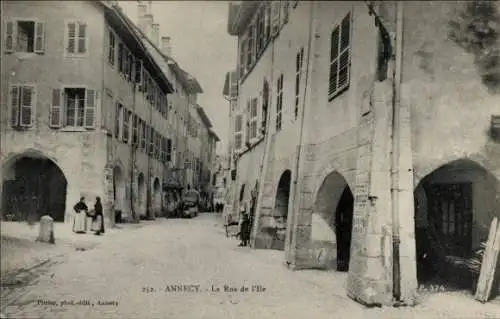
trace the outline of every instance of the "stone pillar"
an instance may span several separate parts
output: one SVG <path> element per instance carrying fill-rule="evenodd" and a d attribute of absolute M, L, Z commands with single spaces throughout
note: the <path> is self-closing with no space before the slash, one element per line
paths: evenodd
<path fill-rule="evenodd" d="M 392 240 L 391 189 L 390 157 L 391 147 L 390 141 L 392 88 L 391 81 L 375 83 L 372 97 L 374 112 L 368 114 L 362 118 L 358 133 L 358 152 L 356 182 L 354 193 L 355 199 L 351 251 L 348 280 L 348 296 L 363 304 L 370 305 L 386 305 L 392 303 Z"/>
<path fill-rule="evenodd" d="M 40 220 L 39 231 L 39 235 L 37 239 L 37 241 L 54 244 L 55 242 L 54 234 L 53 219 L 48 215 L 43 215 Z"/>

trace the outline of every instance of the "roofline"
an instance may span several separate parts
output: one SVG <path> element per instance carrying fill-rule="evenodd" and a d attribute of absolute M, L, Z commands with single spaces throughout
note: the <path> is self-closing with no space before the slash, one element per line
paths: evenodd
<path fill-rule="evenodd" d="M 212 129 L 212 124 L 208 116 L 203 108 L 203 107 L 198 104 L 196 105 L 198 113 L 200 116 L 206 127 L 210 129 L 211 127 Z"/>
<path fill-rule="evenodd" d="M 144 55 L 148 58 L 149 62 L 156 67 L 161 75 L 162 80 L 164 80 L 167 85 L 169 89 L 170 93 L 175 92 L 172 84 L 166 76 L 161 68 L 154 60 L 148 49 L 145 47 L 141 40 L 134 31 L 134 29 L 137 26 L 130 20 L 126 14 L 124 14 L 121 8 L 118 4 L 109 5 L 105 4 L 106 7 L 111 9 L 112 12 L 116 13 L 121 20 L 127 28 L 131 33 L 134 38 L 138 41 L 142 50 L 147 54 Z"/>
<path fill-rule="evenodd" d="M 140 33 L 141 37 L 151 45 L 162 57 L 170 66 L 172 62 L 176 67 L 171 67 L 173 72 L 177 75 L 178 79 L 182 82 L 184 89 L 189 93 L 203 93 L 201 86 L 195 77 L 192 76 L 180 67 L 178 63 L 170 56 L 165 54 L 138 26 L 134 24 L 135 30 Z M 191 76 L 190 80 L 187 75 Z M 190 83 L 190 81 L 194 81 L 194 83 Z"/>
<path fill-rule="evenodd" d="M 210 135 L 214 136 L 216 140 L 217 143 L 218 141 L 219 143 L 220 139 L 217 135 L 215 131 L 211 128 L 208 130 L 209 134 Z"/>

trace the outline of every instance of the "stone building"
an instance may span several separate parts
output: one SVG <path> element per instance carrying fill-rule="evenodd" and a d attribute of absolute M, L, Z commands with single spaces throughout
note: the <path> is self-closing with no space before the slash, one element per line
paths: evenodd
<path fill-rule="evenodd" d="M 238 100 L 232 126 L 234 151 L 237 161 L 235 207 L 256 197 L 257 206 L 252 239 L 255 248 L 285 249 L 285 262 L 293 269 L 314 268 L 348 271 L 347 294 L 359 302 L 370 305 L 414 302 L 417 285 L 445 255 L 467 258 L 486 236 L 493 216 L 500 217 L 500 148 L 498 142 L 498 130 L 500 71 L 497 66 L 499 42 L 493 31 L 500 16 L 498 2 L 385 2 L 262 1 L 232 3 L 229 7 L 228 33 L 238 37 Z M 474 16 L 482 14 L 481 21 L 493 21 L 476 27 L 469 26 Z M 483 39 L 481 43 L 466 41 L 471 38 Z M 455 269 L 450 268 L 445 272 L 457 275 Z M 423 255 L 431 259 L 426 264 Z"/>
<path fill-rule="evenodd" d="M 184 163 L 190 163 L 192 153 L 197 149 L 198 144 L 197 137 L 193 137 L 193 127 L 190 120 L 191 114 L 202 107 L 195 104 L 198 94 L 204 93 L 196 78 L 191 75 L 181 68 L 178 62 L 175 61 L 171 37 L 167 36 L 161 36 L 159 30 L 160 27 L 158 23 L 154 23 L 154 16 L 152 12 L 151 0 L 147 4 L 139 2 L 137 7 L 138 21 L 136 30 L 147 46 L 151 51 L 156 60 L 173 85 L 174 90 L 169 96 L 168 105 L 170 114 L 167 124 L 174 137 L 172 141 L 172 162 L 167 163 L 167 168 L 165 171 L 165 177 L 164 190 L 168 193 L 173 192 L 177 192 L 188 184 L 193 184 L 193 172 L 190 164 L 186 165 Z"/>
<path fill-rule="evenodd" d="M 5 55 L 5 66 L 2 71 L 2 111 L 1 129 L 2 214 L 21 219 L 50 212 L 56 221 L 70 221 L 73 206 L 83 194 L 92 205 L 96 196 L 102 197 L 106 224 L 111 225 L 120 220 L 137 220 L 141 215 L 152 218 L 160 212 L 162 207 L 161 185 L 165 177 L 165 170 L 172 161 L 172 142 L 175 133 L 168 125 L 170 115 L 169 98 L 175 89 L 150 49 L 136 32 L 136 28 L 118 6 L 102 1 L 76 1 L 65 3 L 53 1 L 30 1 L 24 2 L 6 1 L 4 15 L 6 27 L 2 36 L 2 50 Z"/>

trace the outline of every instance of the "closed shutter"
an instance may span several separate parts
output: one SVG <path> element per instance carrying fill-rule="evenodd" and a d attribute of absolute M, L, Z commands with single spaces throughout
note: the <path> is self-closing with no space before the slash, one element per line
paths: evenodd
<path fill-rule="evenodd" d="M 6 24 L 5 46 L 5 52 L 9 53 L 14 51 L 14 49 L 16 45 L 16 30 L 15 30 L 17 25 L 16 23 L 12 21 L 8 21 Z"/>
<path fill-rule="evenodd" d="M 53 89 L 52 91 L 52 95 L 49 119 L 49 127 L 54 128 L 60 128 L 62 125 L 62 90 L 60 89 Z"/>
<path fill-rule="evenodd" d="M 10 94 L 11 118 L 11 124 L 13 127 L 17 127 L 19 123 L 19 87 L 14 85 L 12 85 L 10 90 Z"/>
<path fill-rule="evenodd" d="M 87 51 L 87 24 L 84 22 L 79 22 L 78 25 L 78 53 L 86 53 Z"/>
<path fill-rule="evenodd" d="M 35 27 L 35 31 L 34 52 L 37 53 L 43 53 L 45 44 L 44 42 L 45 30 L 45 23 L 43 22 L 36 22 Z"/>
<path fill-rule="evenodd" d="M 172 139 L 167 139 L 166 160 L 167 162 L 171 162 L 172 160 Z"/>
<path fill-rule="evenodd" d="M 97 94 L 98 93 L 94 90 L 86 90 L 86 101 L 84 115 L 84 127 L 88 129 L 91 129 L 95 128 L 96 116 Z"/>
<path fill-rule="evenodd" d="M 33 110 L 35 102 L 36 92 L 35 88 L 32 86 L 21 86 L 20 113 L 20 127 L 32 127 L 34 114 Z"/>
<path fill-rule="evenodd" d="M 76 23 L 72 22 L 69 22 L 67 26 L 67 53 L 69 53 L 74 54 L 76 51 Z"/>

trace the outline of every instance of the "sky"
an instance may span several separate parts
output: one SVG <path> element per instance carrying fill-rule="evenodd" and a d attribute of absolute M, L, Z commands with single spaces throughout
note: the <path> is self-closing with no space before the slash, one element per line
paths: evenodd
<path fill-rule="evenodd" d="M 215 131 L 221 140 L 217 148 L 218 153 L 225 153 L 226 149 L 229 124 L 229 105 L 222 95 L 226 72 L 230 71 L 236 67 L 237 47 L 237 39 L 227 33 L 228 1 L 185 1 L 152 1 L 152 10 L 154 22 L 160 24 L 160 36 L 170 36 L 172 45 L 172 55 L 182 68 L 196 78 L 200 84 L 204 92 L 198 96 L 198 103 L 204 108 L 212 123 Z M 137 1 L 119 1 L 118 3 L 132 20 L 137 24 Z M 148 0 L 141 3 L 147 4 Z"/>

